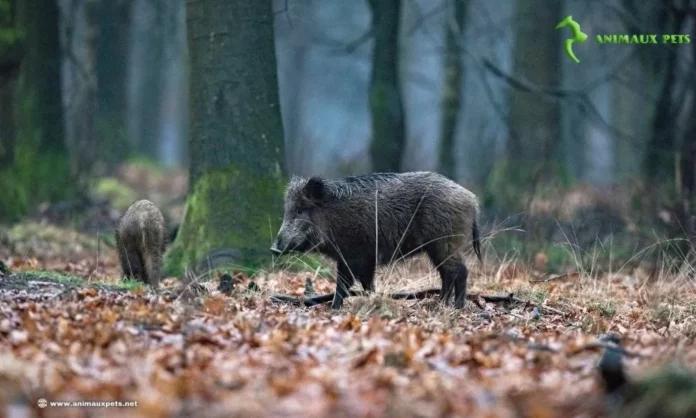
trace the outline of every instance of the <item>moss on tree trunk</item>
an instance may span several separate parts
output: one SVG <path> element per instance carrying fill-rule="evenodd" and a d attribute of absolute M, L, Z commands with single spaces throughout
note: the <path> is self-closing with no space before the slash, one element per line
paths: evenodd
<path fill-rule="evenodd" d="M 12 114 L 4 124 L 14 127 L 7 137 L 0 137 L 1 158 L 5 163 L 0 168 L 0 220 L 11 221 L 20 218 L 33 206 L 43 201 L 54 201 L 72 198 L 74 194 L 73 180 L 63 134 L 63 117 L 60 84 L 60 50 L 58 40 L 58 10 L 56 2 L 51 0 L 17 0 L 8 2 L 10 13 L 4 16 L 12 16 L 16 35 L 15 40 L 23 44 L 18 80 L 11 80 L 10 90 L 14 103 L 11 107 Z"/>
<path fill-rule="evenodd" d="M 190 60 L 191 134 L 189 144 L 191 154 L 190 189 L 183 223 L 175 241 L 165 257 L 165 269 L 168 274 L 178 275 L 187 267 L 197 267 L 196 272 L 227 263 L 251 269 L 271 260 L 269 246 L 282 218 L 283 189 L 285 181 L 283 165 L 283 132 L 278 98 L 271 3 L 221 0 L 199 0 L 187 2 L 188 37 Z"/>

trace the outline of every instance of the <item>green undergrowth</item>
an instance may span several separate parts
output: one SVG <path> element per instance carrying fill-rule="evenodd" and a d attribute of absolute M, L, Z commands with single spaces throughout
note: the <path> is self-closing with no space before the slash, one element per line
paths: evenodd
<path fill-rule="evenodd" d="M 97 285 L 115 289 L 132 291 L 145 286 L 142 282 L 127 279 L 117 282 L 110 282 L 90 281 L 86 280 L 79 276 L 57 271 L 45 270 L 23 270 L 14 272 L 15 274 L 27 279 L 38 279 L 44 281 L 48 281 L 63 285 L 75 287 L 84 287 L 92 285 Z"/>

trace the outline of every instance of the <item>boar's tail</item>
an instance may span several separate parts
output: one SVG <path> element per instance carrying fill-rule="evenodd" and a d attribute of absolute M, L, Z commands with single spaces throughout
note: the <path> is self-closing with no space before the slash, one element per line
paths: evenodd
<path fill-rule="evenodd" d="M 474 220 L 472 229 L 472 233 L 473 247 L 476 254 L 479 260 L 482 262 L 482 258 L 480 248 L 480 238 L 478 225 L 476 220 Z"/>

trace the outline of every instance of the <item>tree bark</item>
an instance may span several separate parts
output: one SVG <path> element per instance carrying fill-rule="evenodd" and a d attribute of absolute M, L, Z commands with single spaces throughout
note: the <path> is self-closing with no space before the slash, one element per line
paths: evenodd
<path fill-rule="evenodd" d="M 13 0 L 0 0 L 0 30 L 7 38 L 0 40 L 0 167 L 6 167 L 12 164 L 14 160 L 14 151 L 16 139 L 16 126 L 14 106 L 16 98 L 16 87 L 23 51 L 15 20 L 16 10 Z"/>
<path fill-rule="evenodd" d="M 447 18 L 445 23 L 447 36 L 447 47 L 445 61 L 445 87 L 443 93 L 443 116 L 440 150 L 439 172 L 451 179 L 455 179 L 456 172 L 455 143 L 457 120 L 462 108 L 461 91 L 464 75 L 461 48 L 459 43 L 462 39 L 466 18 L 467 2 L 463 0 L 449 0 Z"/>
<path fill-rule="evenodd" d="M 538 182 L 557 177 L 552 166 L 560 132 L 560 115 L 559 106 L 541 95 L 513 89 L 510 100 L 510 133 L 507 152 L 506 176 L 510 179 L 512 191 L 505 206 L 521 209 L 518 202 L 525 202 Z M 561 43 L 559 33 L 539 30 L 539 28 L 553 28 L 561 18 L 561 2 L 552 2 L 544 6 L 524 0 L 518 0 L 517 5 L 516 35 L 514 53 L 514 73 L 538 86 L 551 87 L 559 85 L 560 78 Z M 518 195 L 521 190 L 524 196 Z"/>
<path fill-rule="evenodd" d="M 75 190 L 64 140 L 60 79 L 60 50 L 58 40 L 59 15 L 56 2 L 52 0 L 14 0 L 0 5 L 11 12 L 2 14 L 2 20 L 11 17 L 0 24 L 15 27 L 23 48 L 17 49 L 17 45 L 0 52 L 0 67 L 2 82 L 2 131 L 0 135 L 0 157 L 5 163 L 0 168 L 0 219 L 7 221 L 15 220 L 26 214 L 30 207 L 41 202 L 67 199 L 72 197 Z"/>
<path fill-rule="evenodd" d="M 188 0 L 187 5 L 188 39 L 191 72 L 190 83 L 190 188 L 184 220 L 176 239 L 166 257 L 165 268 L 169 274 L 180 274 L 184 267 L 196 267 L 198 273 L 228 263 L 245 267 L 255 267 L 270 259 L 269 243 L 282 215 L 282 197 L 284 178 L 283 136 L 278 93 L 271 2 L 250 2 L 239 0 Z"/>
<path fill-rule="evenodd" d="M 371 150 L 374 171 L 399 171 L 404 143 L 404 114 L 400 88 L 399 63 L 399 30 L 402 7 L 402 0 L 369 0 L 372 12 L 372 24 L 375 31 L 375 40 L 370 91 L 370 104 L 372 117 L 373 135 Z"/>
<path fill-rule="evenodd" d="M 73 174 L 78 180 L 77 189 L 88 190 L 90 180 L 94 177 L 101 154 L 100 145 L 102 141 L 96 134 L 96 122 L 98 109 L 97 90 L 97 50 L 99 38 L 99 27 L 98 23 L 100 0 L 61 0 L 61 48 L 63 59 L 62 85 L 63 89 L 63 103 L 65 115 L 65 131 L 66 141 L 71 158 Z"/>
<path fill-rule="evenodd" d="M 674 103 L 673 98 L 676 86 L 678 73 L 678 54 L 675 49 L 666 54 L 663 52 L 660 57 L 652 54 L 644 59 L 646 66 L 656 67 L 658 74 L 662 76 L 657 81 L 661 87 L 652 126 L 652 131 L 643 162 L 648 183 L 657 184 L 666 179 L 675 179 L 675 163 L 678 150 L 676 138 L 678 134 L 675 128 L 677 108 L 681 103 Z M 659 11 L 658 27 L 661 33 L 680 33 L 687 16 L 671 9 L 670 5 L 677 7 L 671 1 L 663 4 Z M 664 70 L 663 74 L 658 73 Z"/>
<path fill-rule="evenodd" d="M 98 12 L 98 22 L 100 29 L 98 41 L 96 61 L 96 70 L 97 84 L 99 88 L 98 101 L 98 109 L 96 127 L 96 135 L 100 140 L 100 159 L 106 163 L 108 172 L 129 155 L 132 150 L 126 136 L 126 80 L 129 45 L 128 40 L 132 23 L 131 4 L 133 0 L 101 0 Z"/>

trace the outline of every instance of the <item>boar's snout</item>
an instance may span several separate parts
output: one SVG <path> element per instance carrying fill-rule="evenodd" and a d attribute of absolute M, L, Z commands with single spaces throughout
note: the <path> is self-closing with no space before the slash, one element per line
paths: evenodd
<path fill-rule="evenodd" d="M 282 255 L 283 253 L 279 245 L 279 239 L 276 239 L 273 243 L 271 247 L 270 246 L 270 251 L 275 255 Z"/>

